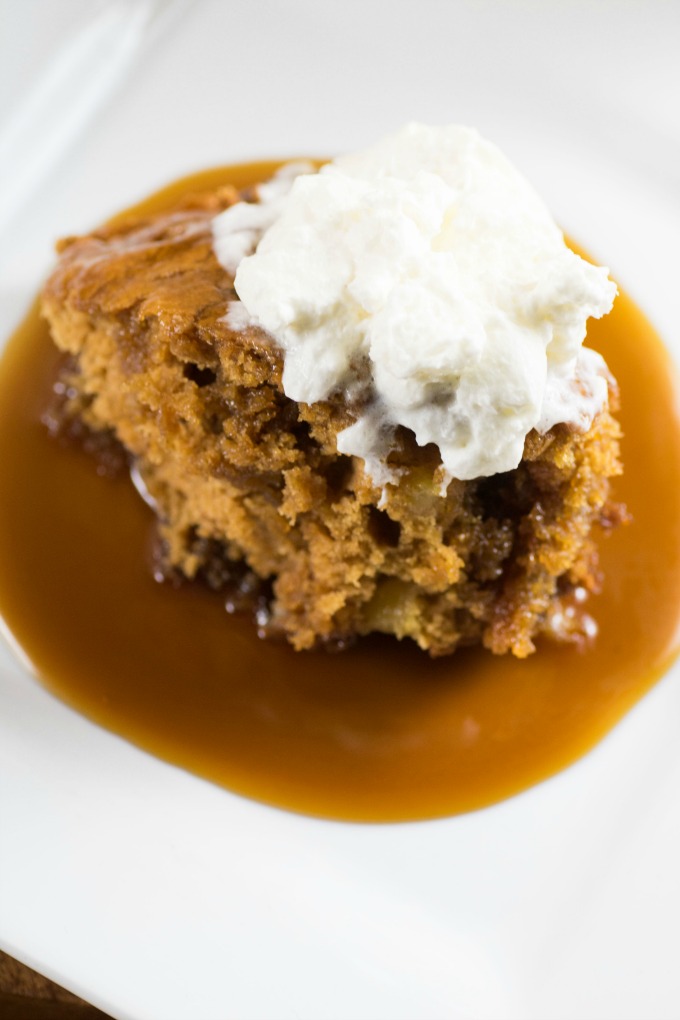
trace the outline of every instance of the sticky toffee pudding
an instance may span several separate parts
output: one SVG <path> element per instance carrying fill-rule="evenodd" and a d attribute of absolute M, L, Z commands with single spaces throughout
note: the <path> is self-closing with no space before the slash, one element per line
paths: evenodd
<path fill-rule="evenodd" d="M 223 362 L 205 339 L 224 312 L 212 281 L 170 347 L 151 346 L 152 366 L 167 365 L 175 402 L 161 408 L 154 387 L 136 378 L 150 351 L 139 308 L 151 300 L 143 271 L 135 274 L 140 294 L 125 296 L 91 269 L 113 236 L 155 273 L 174 236 L 186 252 L 185 276 L 212 256 L 200 233 L 215 210 L 270 174 L 274 166 L 259 164 L 201 174 L 173 185 L 67 251 L 81 251 L 61 272 L 77 276 L 81 336 L 104 331 L 113 344 L 105 357 L 92 349 L 88 378 L 108 367 L 132 380 L 119 407 L 111 389 L 80 386 L 82 345 L 59 353 L 36 306 L 10 343 L 0 373 L 0 611 L 47 687 L 94 720 L 158 755 L 247 796 L 291 809 L 332 818 L 384 821 L 437 817 L 486 806 L 544 779 L 580 756 L 604 735 L 662 673 L 676 652 L 680 599 L 680 434 L 671 364 L 649 324 L 623 293 L 609 316 L 588 326 L 588 344 L 603 354 L 622 390 L 623 475 L 609 492 L 609 477 L 618 474 L 618 424 L 606 411 L 586 438 L 559 426 L 548 436 L 528 439 L 523 464 L 514 477 L 460 484 L 452 500 L 439 495 L 436 458 L 402 438 L 397 457 L 408 466 L 406 491 L 426 500 L 420 533 L 402 497 L 386 501 L 349 458 L 331 457 L 342 411 L 300 414 L 282 397 L 268 394 L 270 412 L 252 397 L 250 430 L 240 417 L 232 436 L 224 426 L 226 401 L 213 394 L 227 362 L 243 373 L 231 386 L 275 390 L 280 367 L 269 351 L 231 350 Z M 190 460 L 234 505 L 241 504 L 243 528 L 234 536 L 200 526 L 179 481 Z M 283 568 L 256 560 L 246 539 L 263 519 L 275 521 L 262 544 L 279 550 L 292 541 L 298 568 L 275 590 Z M 319 564 L 330 533 L 345 543 L 347 575 L 337 566 L 323 593 L 299 565 L 304 554 Z M 269 467 L 229 476 L 224 444 L 241 453 L 267 443 Z M 185 461 L 168 466 L 165 442 L 183 434 Z M 129 469 L 163 518 L 159 534 L 155 515 L 129 481 Z M 635 522 L 605 537 L 624 503 Z M 284 418 L 294 439 L 285 447 L 271 439 Z M 442 657 L 431 658 L 413 642 L 368 632 L 381 630 L 411 637 Z M 307 535 L 291 540 L 298 519 L 307 521 Z M 584 596 L 604 577 L 591 609 Z M 46 292 L 55 309 L 56 276 Z"/>

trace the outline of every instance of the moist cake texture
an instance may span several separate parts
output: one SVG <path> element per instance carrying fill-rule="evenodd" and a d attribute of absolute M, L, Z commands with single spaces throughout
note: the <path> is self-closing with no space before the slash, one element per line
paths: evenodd
<path fill-rule="evenodd" d="M 481 643 L 493 652 L 527 656 L 538 633 L 581 640 L 594 626 L 583 610 L 584 597 L 599 585 L 593 526 L 613 524 L 621 513 L 610 501 L 610 478 L 620 472 L 615 384 L 611 380 L 609 402 L 585 433 L 563 425 L 527 436 L 522 461 L 515 470 L 468 481 L 452 480 L 443 492 L 443 470 L 436 446 L 418 447 L 411 432 L 399 427 L 388 463 L 396 480 L 383 488 L 373 483 L 360 458 L 338 454 L 335 437 L 354 422 L 356 411 L 339 394 L 313 404 L 296 403 L 282 392 L 283 353 L 262 329 L 229 325 L 228 306 L 237 299 L 231 275 L 215 260 L 210 226 L 216 213 L 253 194 L 226 187 L 189 197 L 173 209 L 153 216 L 133 217 L 60 244 L 60 260 L 43 293 L 43 310 L 57 345 L 72 356 L 65 371 L 68 413 L 97 434 L 114 435 L 124 446 L 157 514 L 166 567 L 188 578 L 201 577 L 217 588 L 246 568 L 246 580 L 271 583 L 267 631 L 282 633 L 296 649 L 341 645 L 376 630 L 412 639 L 432 655 L 448 654 L 460 646 Z"/>

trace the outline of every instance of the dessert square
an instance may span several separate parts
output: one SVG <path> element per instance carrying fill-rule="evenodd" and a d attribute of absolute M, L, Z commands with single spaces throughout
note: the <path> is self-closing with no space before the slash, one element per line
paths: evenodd
<path fill-rule="evenodd" d="M 65 417 L 80 420 L 92 433 L 115 437 L 125 449 L 138 482 L 157 512 L 164 569 L 223 589 L 230 609 L 249 595 L 259 599 L 259 625 L 269 636 L 279 632 L 299 651 L 319 646 L 338 648 L 374 630 L 412 639 L 431 655 L 445 655 L 463 645 L 482 644 L 493 652 L 527 656 L 541 632 L 563 639 L 584 639 L 593 629 L 582 603 L 599 584 L 594 526 L 615 522 L 619 511 L 610 501 L 610 478 L 620 472 L 615 384 L 609 380 L 609 401 L 585 432 L 563 423 L 526 437 L 522 459 L 516 469 L 480 478 L 447 481 L 436 445 L 419 446 L 411 430 L 397 426 L 387 461 L 393 481 L 376 485 L 361 458 L 337 452 L 337 435 L 355 422 L 356 412 L 340 394 L 312 403 L 297 402 L 283 393 L 283 352 L 265 331 L 251 324 L 237 329 L 228 311 L 237 299 L 233 276 L 216 260 L 211 227 L 215 214 L 255 194 L 227 187 L 189 197 L 162 214 L 130 218 L 60 244 L 60 262 L 43 290 L 43 310 L 57 345 L 71 356 L 65 371 Z"/>

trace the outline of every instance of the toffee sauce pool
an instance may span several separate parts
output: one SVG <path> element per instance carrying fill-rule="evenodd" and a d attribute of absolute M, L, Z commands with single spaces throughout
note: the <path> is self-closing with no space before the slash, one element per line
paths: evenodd
<path fill-rule="evenodd" d="M 662 675 L 678 650 L 680 611 L 680 427 L 671 363 L 653 328 L 623 293 L 608 318 L 591 324 L 588 342 L 603 354 L 622 387 L 625 477 L 617 481 L 614 496 L 627 504 L 634 521 L 600 542 L 605 591 L 588 605 L 599 626 L 598 638 L 587 649 L 541 641 L 537 653 L 523 662 L 473 649 L 433 661 L 410 643 L 375 636 L 340 654 L 295 652 L 286 645 L 259 640 L 251 620 L 227 615 L 223 597 L 198 586 L 157 584 L 148 565 L 152 516 L 127 478 L 99 478 L 92 458 L 51 438 L 40 420 L 49 402 L 59 359 L 35 307 L 10 342 L 0 369 L 0 613 L 47 688 L 86 716 L 150 752 L 250 798 L 311 815 L 344 820 L 401 821 L 445 816 L 484 807 L 525 789 L 566 767 L 592 748 Z M 255 164 L 200 173 L 166 188 L 133 210 L 150 212 L 167 207 L 184 192 L 231 182 L 241 186 L 270 175 L 274 164 Z"/>

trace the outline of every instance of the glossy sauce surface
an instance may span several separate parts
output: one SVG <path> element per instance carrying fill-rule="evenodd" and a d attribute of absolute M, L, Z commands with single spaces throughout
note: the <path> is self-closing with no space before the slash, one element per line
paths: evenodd
<path fill-rule="evenodd" d="M 249 797 L 297 811 L 338 819 L 388 821 L 444 816 L 486 806 L 537 783 L 580 757 L 609 731 L 662 674 L 678 651 L 680 615 L 680 426 L 671 363 L 653 328 L 623 293 L 610 316 L 590 327 L 588 343 L 603 353 L 622 389 L 625 476 L 616 483 L 614 497 L 626 502 L 634 521 L 600 542 L 605 591 L 588 605 L 600 628 L 596 641 L 586 649 L 540 641 L 538 652 L 524 662 L 471 649 L 434 662 L 409 643 L 384 638 L 367 639 L 345 653 L 295 653 L 287 645 L 259 640 L 250 619 L 226 614 L 223 597 L 198 587 L 155 583 L 150 566 L 153 517 L 126 478 L 100 478 L 92 458 L 51 438 L 40 421 L 51 394 L 59 357 L 35 308 L 11 341 L 0 367 L 0 612 L 47 687 L 82 713 L 154 754 Z M 211 171 L 175 184 L 134 209 L 154 211 L 172 203 L 181 193 L 231 181 L 240 186 L 269 175 L 272 163 Z"/>

